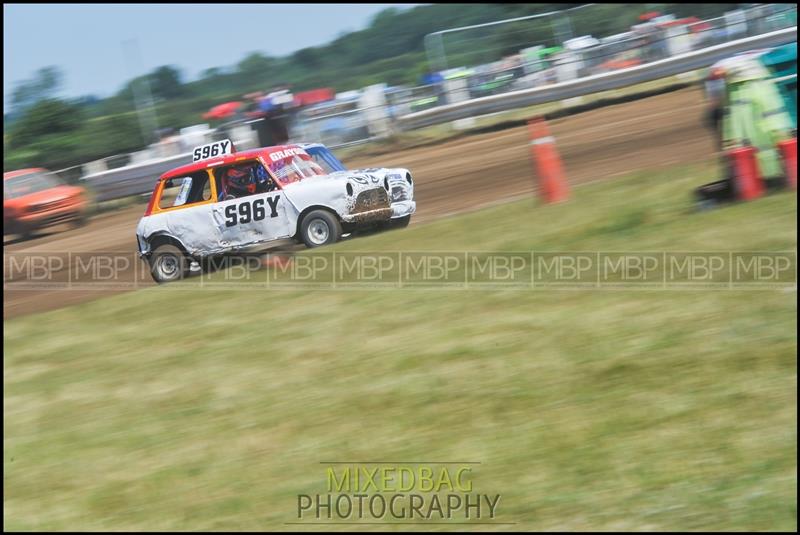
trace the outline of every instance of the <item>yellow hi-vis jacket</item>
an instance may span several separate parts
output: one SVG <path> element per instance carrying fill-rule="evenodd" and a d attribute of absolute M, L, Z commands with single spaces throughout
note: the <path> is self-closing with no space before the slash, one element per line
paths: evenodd
<path fill-rule="evenodd" d="M 757 148 L 757 158 L 761 174 L 764 178 L 782 176 L 783 170 L 776 143 L 791 137 L 792 124 L 784 103 L 775 85 L 770 79 L 747 79 L 737 83 L 728 83 L 727 99 L 723 124 L 723 136 L 724 148 L 729 149 L 749 145 Z"/>

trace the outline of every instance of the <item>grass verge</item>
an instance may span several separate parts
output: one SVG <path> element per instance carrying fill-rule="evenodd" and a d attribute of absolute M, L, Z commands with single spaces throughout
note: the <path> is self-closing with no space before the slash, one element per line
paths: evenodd
<path fill-rule="evenodd" d="M 502 495 L 495 521 L 516 523 L 503 529 L 558 530 L 784 530 L 796 529 L 797 381 L 796 291 L 495 290 L 223 291 L 191 288 L 191 280 L 182 288 L 154 288 L 4 322 L 4 524 L 8 530 L 295 530 L 297 495 L 326 493 L 323 460 L 400 460 L 479 461 L 473 476 L 475 492 Z M 735 251 L 796 250 L 796 194 L 785 193 L 707 213 L 688 212 L 689 189 L 714 176 L 711 164 L 649 172 L 577 188 L 568 204 L 545 206 L 527 200 L 337 245 L 334 251 L 483 250 Z"/>

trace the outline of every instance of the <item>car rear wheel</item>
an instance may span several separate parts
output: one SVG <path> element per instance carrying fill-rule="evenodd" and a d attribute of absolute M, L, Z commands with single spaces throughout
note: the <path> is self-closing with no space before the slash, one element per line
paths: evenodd
<path fill-rule="evenodd" d="M 340 223 L 334 215 L 324 210 L 315 210 L 306 215 L 301 224 L 300 237 L 304 244 L 310 248 L 318 247 L 334 243 L 340 239 L 342 235 L 342 228 Z"/>
<path fill-rule="evenodd" d="M 177 247 L 171 244 L 164 244 L 157 247 L 151 255 L 149 260 L 151 275 L 155 282 L 161 284 L 182 279 L 188 275 L 190 262 L 184 253 Z"/>

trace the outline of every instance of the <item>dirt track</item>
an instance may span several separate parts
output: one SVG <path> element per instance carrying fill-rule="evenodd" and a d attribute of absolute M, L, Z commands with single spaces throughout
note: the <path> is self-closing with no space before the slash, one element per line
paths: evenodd
<path fill-rule="evenodd" d="M 551 121 L 550 126 L 571 184 L 616 177 L 640 169 L 706 160 L 714 154 L 714 144 L 710 133 L 702 124 L 704 101 L 701 91 L 695 87 L 636 101 L 607 107 Z M 375 157 L 350 159 L 344 163 L 349 167 L 394 166 L 410 168 L 415 178 L 418 208 L 414 224 L 455 213 L 470 210 L 535 191 L 535 182 L 529 157 L 529 137 L 525 126 L 500 131 L 465 137 L 434 145 L 399 151 Z M 45 234 L 26 242 L 4 241 L 4 253 L 58 253 L 125 252 L 133 259 L 136 251 L 135 227 L 144 210 L 143 204 L 97 217 L 83 228 Z M 125 290 L 89 290 L 15 289 L 16 281 L 6 285 L 4 296 L 4 318 L 61 307 Z M 150 284 L 148 275 L 134 272 L 141 267 L 134 261 L 126 274 L 143 286 Z"/>

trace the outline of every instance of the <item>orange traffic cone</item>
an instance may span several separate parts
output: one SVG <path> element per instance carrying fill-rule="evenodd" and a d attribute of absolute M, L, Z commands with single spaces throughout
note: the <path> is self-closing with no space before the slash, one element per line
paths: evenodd
<path fill-rule="evenodd" d="M 543 200 L 547 203 L 566 201 L 569 197 L 569 188 L 564 174 L 560 157 L 555 146 L 555 140 L 550 134 L 546 121 L 541 116 L 528 120 L 530 136 L 531 154 L 540 182 L 540 189 Z"/>
<path fill-rule="evenodd" d="M 751 146 L 745 146 L 729 150 L 728 155 L 732 161 L 735 186 L 737 193 L 737 198 L 744 201 L 751 200 L 761 197 L 764 193 L 764 183 L 762 179 L 756 158 L 756 148 Z"/>
<path fill-rule="evenodd" d="M 792 139 L 780 142 L 777 145 L 782 157 L 786 174 L 787 186 L 792 189 L 796 189 L 797 185 L 797 138 L 792 138 Z"/>

